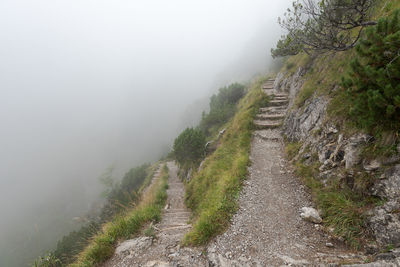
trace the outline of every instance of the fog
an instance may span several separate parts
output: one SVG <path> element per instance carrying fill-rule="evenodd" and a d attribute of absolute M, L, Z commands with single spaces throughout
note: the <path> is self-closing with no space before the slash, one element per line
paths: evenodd
<path fill-rule="evenodd" d="M 276 20 L 290 4 L 291 0 L 204 0 L 200 1 L 158 0 L 139 1 L 135 0 L 1 0 L 0 5 L 0 220 L 0 266 L 20 266 L 21 262 L 53 248 L 57 240 L 76 227 L 71 217 L 82 215 L 98 197 L 102 189 L 97 179 L 105 169 L 113 164 L 116 178 L 120 177 L 130 168 L 142 163 L 156 160 L 170 150 L 174 137 L 187 126 L 195 125 L 208 104 L 208 97 L 221 86 L 234 81 L 245 81 L 257 74 L 266 72 L 271 62 L 269 51 L 281 33 Z"/>

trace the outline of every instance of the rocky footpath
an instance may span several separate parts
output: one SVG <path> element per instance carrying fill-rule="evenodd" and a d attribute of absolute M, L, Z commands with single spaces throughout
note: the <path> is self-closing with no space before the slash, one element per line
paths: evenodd
<path fill-rule="evenodd" d="M 302 108 L 296 108 L 292 100 L 289 105 L 289 110 L 283 125 L 283 133 L 290 142 L 300 142 L 301 146 L 294 160 L 299 160 L 307 164 L 317 161 L 320 165 L 319 178 L 325 185 L 332 179 L 337 179 L 357 193 L 360 189 L 356 177 L 366 176 L 371 177 L 372 182 L 367 187 L 367 193 L 362 187 L 363 193 L 380 198 L 384 204 L 376 207 L 365 212 L 367 226 L 375 242 L 368 244 L 365 249 L 368 253 L 375 254 L 379 264 L 383 264 L 378 252 L 390 247 L 400 246 L 400 146 L 397 147 L 397 154 L 388 157 L 370 158 L 364 157 L 363 152 L 364 148 L 374 144 L 375 138 L 363 133 L 357 133 L 350 135 L 343 133 L 339 126 L 332 124 L 327 118 L 326 111 L 329 100 L 326 96 L 313 96 L 305 102 Z M 301 68 L 293 75 L 279 74 L 273 88 L 279 92 L 287 93 L 295 97 L 302 87 L 306 70 Z M 395 264 L 398 253 L 394 250 L 391 256 L 385 258 L 387 264 Z M 370 266 L 400 266 L 398 265 L 366 265 Z"/>
<path fill-rule="evenodd" d="M 261 109 L 254 122 L 257 129 L 253 135 L 251 150 L 251 165 L 248 178 L 245 182 L 239 197 L 239 209 L 232 219 L 231 225 L 225 233 L 217 237 L 205 248 L 181 248 L 180 243 L 184 235 L 192 227 L 188 223 L 190 215 L 184 204 L 184 187 L 177 175 L 177 168 L 174 163 L 169 162 L 170 175 L 167 204 L 161 222 L 153 227 L 156 232 L 151 236 L 144 236 L 123 242 L 119 245 L 113 258 L 104 266 L 278 266 L 338 266 L 342 264 L 354 264 L 350 266 L 400 266 L 400 249 L 386 249 L 382 254 L 383 248 L 400 246 L 400 157 L 396 155 L 387 158 L 365 159 L 362 154 L 363 148 L 375 141 L 373 137 L 362 133 L 346 136 L 340 128 L 326 120 L 326 111 L 329 99 L 323 96 L 313 97 L 307 101 L 301 109 L 294 108 L 293 99 L 302 87 L 305 69 L 300 69 L 291 76 L 280 74 L 275 81 L 270 79 L 263 86 L 264 92 L 270 96 L 269 106 Z M 292 164 L 287 161 L 284 151 L 283 135 L 290 141 L 301 144 L 294 160 L 299 160 L 306 164 L 319 163 L 319 179 L 326 184 L 332 179 L 338 179 L 357 192 L 356 177 L 365 173 L 375 178 L 373 183 L 369 188 L 369 194 L 385 201 L 382 205 L 371 209 L 365 213 L 367 226 L 376 241 L 366 247 L 367 253 L 374 254 L 374 263 L 363 263 L 370 259 L 362 254 L 352 252 L 339 240 L 331 236 L 321 224 L 322 220 L 317 210 L 313 206 L 308 190 L 293 173 Z"/>
<path fill-rule="evenodd" d="M 251 158 L 252 164 L 249 168 L 249 174 L 239 198 L 239 211 L 234 215 L 230 228 L 222 235 L 213 240 L 207 250 L 208 259 L 213 266 L 310 266 L 334 264 L 345 262 L 363 262 L 364 258 L 348 251 L 344 245 L 321 230 L 321 219 L 316 210 L 309 207 L 313 205 L 305 187 L 293 173 L 292 168 L 285 158 L 283 140 L 280 129 L 289 101 L 289 94 L 275 91 L 273 86 L 274 81 L 270 80 L 263 87 L 264 92 L 269 94 L 271 99 L 269 107 L 261 109 L 254 122 L 258 130 L 254 134 L 251 147 Z"/>
<path fill-rule="evenodd" d="M 180 246 L 182 238 L 191 227 L 188 223 L 190 216 L 190 212 L 186 207 L 184 203 L 184 196 L 185 190 L 183 184 L 177 175 L 177 166 L 172 162 L 168 162 L 169 174 L 168 188 L 167 192 L 168 196 L 167 203 L 163 213 L 161 222 L 148 228 L 155 232 L 150 233 L 146 236 L 142 236 L 134 239 L 125 241 L 117 246 L 114 256 L 103 266 L 118 266 L 122 267 L 135 266 L 151 267 L 184 266 L 207 266 L 208 262 L 202 254 L 201 249 L 191 248 L 183 248 Z"/>

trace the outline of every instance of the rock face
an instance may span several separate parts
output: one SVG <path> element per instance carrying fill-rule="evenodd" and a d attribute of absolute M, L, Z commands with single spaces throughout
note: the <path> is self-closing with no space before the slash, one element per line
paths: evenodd
<path fill-rule="evenodd" d="M 305 220 L 310 222 L 318 224 L 322 223 L 322 220 L 317 210 L 311 207 L 303 207 L 301 210 L 301 212 L 300 217 Z"/>
<path fill-rule="evenodd" d="M 363 193 L 378 197 L 383 200 L 384 204 L 366 212 L 366 223 L 380 248 L 384 248 L 390 245 L 400 246 L 400 145 L 397 146 L 398 153 L 386 158 L 364 159 L 362 153 L 363 149 L 375 141 L 372 136 L 362 133 L 358 133 L 350 135 L 341 131 L 340 125 L 336 126 L 327 119 L 326 112 L 329 98 L 324 96 L 313 96 L 304 103 L 303 107 L 298 108 L 290 101 L 287 116 L 282 126 L 284 134 L 290 142 L 298 142 L 302 145 L 294 160 L 301 160 L 305 165 L 319 163 L 319 177 L 321 182 L 326 185 L 333 179 L 340 182 L 342 186 L 346 186 L 353 190 L 358 190 L 355 176 L 366 175 L 373 180 L 367 188 L 363 189 Z M 289 94 L 293 100 L 303 86 L 306 69 L 299 69 L 296 73 L 290 76 L 280 73 L 275 83 L 275 90 Z"/>
<path fill-rule="evenodd" d="M 385 178 L 376 183 L 372 189 L 372 194 L 383 199 L 387 199 L 387 202 L 383 206 L 377 207 L 372 211 L 372 215 L 368 220 L 368 224 L 372 230 L 378 244 L 382 246 L 391 245 L 400 246 L 400 164 L 387 170 L 384 176 Z"/>
<path fill-rule="evenodd" d="M 307 101 L 305 110 L 291 111 L 288 115 L 285 121 L 284 126 L 284 131 L 286 136 L 291 140 L 297 140 L 304 139 L 309 136 L 312 130 L 320 127 L 323 119 L 325 115 L 326 111 L 327 100 L 321 97 L 322 98 L 316 98 L 310 101 Z"/>

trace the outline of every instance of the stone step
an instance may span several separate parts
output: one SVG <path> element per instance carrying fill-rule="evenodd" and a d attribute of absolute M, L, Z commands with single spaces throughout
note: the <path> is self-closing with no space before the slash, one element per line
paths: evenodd
<path fill-rule="evenodd" d="M 166 209 L 166 211 L 171 212 L 189 212 L 189 213 L 191 212 L 186 209 L 168 208 L 170 209 Z"/>
<path fill-rule="evenodd" d="M 266 113 L 270 114 L 285 113 L 286 111 L 286 107 L 282 106 L 278 106 L 276 107 L 272 107 L 260 108 L 260 113 Z"/>
<path fill-rule="evenodd" d="M 188 229 L 192 227 L 190 224 L 179 224 L 175 225 L 169 225 L 165 227 L 160 228 L 160 231 L 164 232 L 167 231 L 179 230 L 184 229 Z"/>
<path fill-rule="evenodd" d="M 274 96 L 277 97 L 289 97 L 289 95 L 284 93 L 275 93 Z"/>
<path fill-rule="evenodd" d="M 256 120 L 253 122 L 256 128 L 260 130 L 265 129 L 275 129 L 281 127 L 281 122 L 277 121 L 272 121 L 268 120 L 264 121 Z"/>
<path fill-rule="evenodd" d="M 256 115 L 256 119 L 259 120 L 280 120 L 284 118 L 286 116 L 282 113 L 280 114 L 260 114 Z"/>
<path fill-rule="evenodd" d="M 272 85 L 265 85 L 261 88 L 264 90 L 270 90 L 274 89 L 274 86 Z"/>
<path fill-rule="evenodd" d="M 271 100 L 270 102 L 269 100 L 269 105 L 272 106 L 283 106 L 288 104 L 288 100 Z"/>
<path fill-rule="evenodd" d="M 177 218 L 169 217 L 165 217 L 163 218 L 163 222 L 160 226 L 160 228 L 164 228 L 169 225 L 187 225 L 189 218 Z"/>
<path fill-rule="evenodd" d="M 275 89 L 273 88 L 263 88 L 264 93 L 272 97 L 280 97 L 278 98 L 282 97 L 287 98 L 289 97 L 289 95 L 281 93 L 277 93 Z"/>
<path fill-rule="evenodd" d="M 187 212 L 179 211 L 180 212 L 165 210 L 164 214 L 167 216 L 167 215 L 170 216 L 184 216 L 189 217 L 191 216 L 191 212 Z"/>
<path fill-rule="evenodd" d="M 272 100 L 288 100 L 288 97 L 281 96 L 277 96 L 273 95 L 271 96 L 272 98 Z"/>
<path fill-rule="evenodd" d="M 274 89 L 270 89 L 268 90 L 264 90 L 264 94 L 268 95 L 268 96 L 272 97 Z"/>
<path fill-rule="evenodd" d="M 176 214 L 178 213 L 164 213 L 164 217 L 169 218 L 190 218 L 190 214 L 180 213 Z"/>
<path fill-rule="evenodd" d="M 177 218 L 190 218 L 190 214 L 184 213 L 164 213 L 164 217 L 168 217 L 168 218 L 172 217 Z"/>
<path fill-rule="evenodd" d="M 275 141 L 277 142 L 283 140 L 282 136 L 281 136 L 280 132 L 275 129 L 269 129 L 265 130 L 260 130 L 254 131 L 253 135 L 266 141 Z"/>

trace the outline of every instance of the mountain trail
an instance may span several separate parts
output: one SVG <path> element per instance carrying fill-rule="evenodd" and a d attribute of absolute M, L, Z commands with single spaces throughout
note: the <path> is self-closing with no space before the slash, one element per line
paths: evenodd
<path fill-rule="evenodd" d="M 113 266 L 118 266 L 122 267 L 135 266 L 157 267 L 164 266 L 206 266 L 206 262 L 203 257 L 200 249 L 184 248 L 180 246 L 181 241 L 184 235 L 190 230 L 191 226 L 188 222 L 190 218 L 190 211 L 185 207 L 184 200 L 185 190 L 182 182 L 178 177 L 177 172 L 178 168 L 174 162 L 168 162 L 167 165 L 169 169 L 169 177 L 167 193 L 168 194 L 167 203 L 164 209 L 161 222 L 153 226 L 155 231 L 154 236 L 144 236 L 134 239 L 125 241 L 118 246 L 114 255 L 104 266 L 110 267 Z M 153 180 L 157 179 L 156 174 Z"/>
<path fill-rule="evenodd" d="M 294 174 L 292 168 L 285 158 L 283 138 L 280 129 L 289 101 L 287 94 L 274 91 L 274 80 L 269 80 L 263 87 L 264 92 L 272 97 L 269 107 L 261 109 L 254 122 L 258 130 L 254 131 L 251 148 L 251 165 L 248 178 L 245 183 L 239 199 L 239 211 L 234 215 L 230 228 L 222 235 L 214 239 L 208 247 L 208 257 L 214 266 L 317 266 L 342 263 L 363 262 L 363 256 L 352 253 L 340 242 L 331 238 L 322 231 L 321 226 L 304 221 L 300 216 L 300 208 L 313 206 L 309 193 L 306 188 Z"/>
<path fill-rule="evenodd" d="M 210 243 L 207 248 L 180 248 L 180 243 L 185 233 L 189 231 L 191 226 L 188 222 L 191 214 L 184 205 L 184 186 L 177 175 L 177 166 L 172 162 L 168 162 L 170 176 L 169 180 L 168 201 L 161 222 L 153 227 L 156 229 L 155 237 L 141 237 L 123 242 L 117 249 L 114 257 L 104 266 L 220 266 L 224 267 L 255 266 L 337 266 L 341 264 L 347 264 L 364 262 L 364 257 L 360 254 L 353 253 L 342 243 L 332 238 L 322 230 L 322 226 L 304 221 L 300 216 L 300 208 L 313 206 L 310 196 L 306 188 L 294 174 L 290 163 L 285 159 L 283 139 L 280 128 L 286 114 L 289 98 L 287 94 L 274 91 L 274 80 L 269 80 L 262 88 L 271 98 L 269 107 L 261 108 L 254 122 L 257 129 L 253 135 L 250 158 L 252 163 L 249 169 L 249 174 L 239 198 L 239 209 L 232 219 L 231 225 L 225 233 L 215 238 Z"/>

